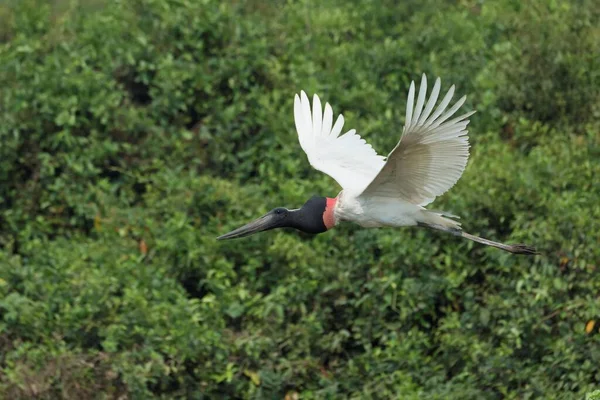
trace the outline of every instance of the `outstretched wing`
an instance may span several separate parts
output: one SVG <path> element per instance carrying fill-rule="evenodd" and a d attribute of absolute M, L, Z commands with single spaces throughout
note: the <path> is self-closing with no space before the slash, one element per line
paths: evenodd
<path fill-rule="evenodd" d="M 307 155 L 310 163 L 315 169 L 325 173 L 337 181 L 340 186 L 346 190 L 361 192 L 374 178 L 385 164 L 384 157 L 378 155 L 374 149 L 352 129 L 340 136 L 344 122 L 344 117 L 340 114 L 334 125 L 332 107 L 327 103 L 323 112 L 319 97 L 314 94 L 312 112 L 307 95 L 302 91 L 299 97 L 296 93 L 294 104 L 294 114 L 300 145 Z"/>
<path fill-rule="evenodd" d="M 440 78 L 436 80 L 429 99 L 425 105 L 427 82 L 424 74 L 415 106 L 415 84 L 411 83 L 408 96 L 405 125 L 399 142 L 389 155 L 384 167 L 364 191 L 364 195 L 400 198 L 413 204 L 425 206 L 454 186 L 462 174 L 467 164 L 469 153 L 469 145 L 466 128 L 469 122 L 468 118 L 476 111 L 470 112 L 448 121 L 464 103 L 466 95 L 446 111 L 455 91 L 454 85 L 449 90 L 438 107 L 434 110 L 440 91 Z"/>

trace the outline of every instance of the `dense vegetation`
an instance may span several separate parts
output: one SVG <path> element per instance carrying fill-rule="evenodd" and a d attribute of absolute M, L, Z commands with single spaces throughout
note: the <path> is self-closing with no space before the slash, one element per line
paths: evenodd
<path fill-rule="evenodd" d="M 549 1 L 334 0 L 328 1 L 111 0 L 79 1 L 11 0 L 0 3 L 0 390 L 3 398 L 135 398 L 259 398 L 580 399 L 600 386 L 600 74 L 600 10 L 595 0 Z M 469 96 L 464 110 L 478 109 L 471 122 L 472 154 L 467 170 L 455 188 L 432 205 L 459 215 L 467 231 L 500 241 L 533 243 L 543 254 L 522 258 L 422 229 L 363 230 L 349 225 L 315 237 L 292 231 L 270 232 L 239 241 L 217 242 L 215 237 L 276 206 L 297 207 L 313 194 L 335 196 L 339 190 L 334 181 L 310 167 L 297 142 L 292 113 L 293 95 L 302 89 L 322 96 L 383 155 L 395 145 L 401 129 L 408 85 L 423 72 Z"/>

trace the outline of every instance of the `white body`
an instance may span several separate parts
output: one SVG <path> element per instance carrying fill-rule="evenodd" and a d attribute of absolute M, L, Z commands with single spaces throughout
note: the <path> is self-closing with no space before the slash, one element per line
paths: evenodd
<path fill-rule="evenodd" d="M 334 213 L 336 223 L 347 221 L 353 222 L 365 228 L 373 228 L 385 226 L 413 226 L 423 219 L 423 207 L 415 205 L 401 199 L 381 197 L 359 196 L 354 195 L 350 192 L 343 191 L 338 195 Z"/>
<path fill-rule="evenodd" d="M 424 207 L 453 186 L 461 176 L 466 166 L 469 154 L 469 146 L 466 127 L 469 122 L 468 118 L 474 111 L 449 120 L 465 101 L 465 96 L 448 109 L 454 90 L 453 85 L 436 108 L 436 104 L 440 91 L 440 81 L 438 77 L 427 102 L 427 80 L 423 74 L 418 96 L 415 103 L 415 84 L 411 83 L 408 96 L 405 124 L 398 144 L 386 158 L 381 156 L 352 129 L 340 136 L 344 122 L 341 114 L 333 125 L 333 111 L 328 103 L 323 110 L 318 95 L 313 97 L 312 111 L 308 98 L 304 92 L 295 96 L 294 113 L 296 126 L 300 143 L 312 166 L 334 178 L 344 188 L 338 196 L 334 211 L 335 223 L 350 221 L 365 227 L 400 226 L 410 226 L 422 223 L 450 229 L 460 229 L 460 223 L 443 217 L 441 212 L 428 211 Z"/>

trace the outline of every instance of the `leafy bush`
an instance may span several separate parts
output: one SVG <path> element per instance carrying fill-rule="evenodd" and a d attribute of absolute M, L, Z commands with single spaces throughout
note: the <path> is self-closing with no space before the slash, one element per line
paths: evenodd
<path fill-rule="evenodd" d="M 600 231 L 600 135 L 599 11 L 593 0 L 544 2 L 414 1 L 241 2 L 208 0 L 58 1 L 23 0 L 0 4 L 0 391 L 11 398 L 476 398 L 580 398 L 598 388 L 600 377 L 600 282 L 598 278 Z M 315 237 L 296 232 L 271 232 L 232 242 L 217 242 L 214 237 L 278 205 L 296 207 L 314 194 L 335 196 L 339 190 L 334 181 L 310 167 L 297 143 L 292 116 L 293 94 L 302 89 L 320 94 L 382 154 L 396 145 L 402 125 L 407 86 L 422 73 L 441 76 L 443 85 L 455 84 L 470 97 L 466 108 L 478 108 L 471 125 L 472 156 L 462 180 L 433 206 L 461 215 L 466 231 L 504 241 L 534 243 L 543 253 L 535 258 L 517 257 L 447 236 L 417 229 L 364 230 L 348 225 Z"/>

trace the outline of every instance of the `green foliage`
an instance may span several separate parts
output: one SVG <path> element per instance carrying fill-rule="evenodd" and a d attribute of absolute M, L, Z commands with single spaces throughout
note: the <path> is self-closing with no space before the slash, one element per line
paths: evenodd
<path fill-rule="evenodd" d="M 600 377 L 600 281 L 598 277 L 600 254 L 600 91 L 600 14 L 594 1 L 373 1 L 224 2 L 213 0 L 53 1 L 27 0 L 0 4 L 0 375 L 0 391 L 11 398 L 358 398 L 512 398 L 594 398 Z M 467 231 L 497 240 L 535 244 L 543 253 L 533 258 L 518 257 L 444 235 L 417 229 L 364 230 L 348 225 L 314 237 L 296 232 L 269 232 L 238 241 L 216 242 L 215 237 L 276 206 L 297 207 L 313 194 L 335 196 L 340 190 L 330 178 L 310 168 L 297 142 L 292 117 L 293 94 L 302 89 L 320 94 L 382 154 L 396 144 L 401 130 L 408 84 L 422 73 L 441 76 L 444 87 L 452 83 L 469 96 L 467 108 L 478 108 L 470 126 L 473 153 L 463 179 L 433 206 L 460 215 Z"/>
<path fill-rule="evenodd" d="M 586 400 L 596 400 L 600 399 L 600 390 L 597 390 L 590 393 L 586 394 Z"/>

